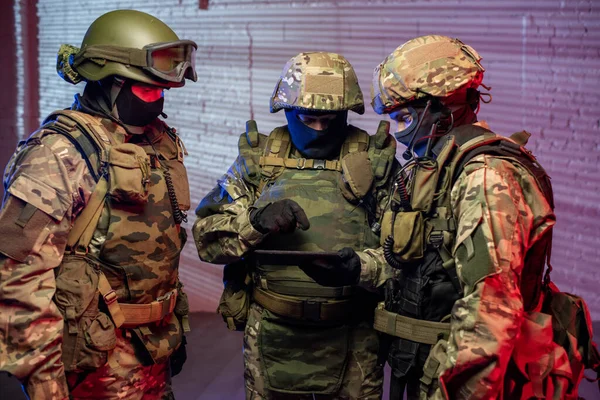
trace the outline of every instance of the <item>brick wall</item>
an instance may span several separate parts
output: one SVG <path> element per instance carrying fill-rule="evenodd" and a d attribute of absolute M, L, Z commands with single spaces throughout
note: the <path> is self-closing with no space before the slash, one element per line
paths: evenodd
<path fill-rule="evenodd" d="M 269 115 L 268 100 L 280 71 L 287 59 L 301 51 L 320 50 L 343 53 L 354 66 L 368 102 L 372 69 L 398 45 L 417 35 L 437 33 L 458 37 L 478 50 L 488 71 L 484 82 L 493 88 L 493 103 L 481 107 L 480 118 L 488 121 L 497 132 L 507 135 L 522 128 L 534 133 L 530 146 L 553 177 L 558 219 L 553 250 L 554 278 L 562 289 L 583 295 L 590 304 L 595 319 L 600 318 L 600 295 L 596 288 L 600 254 L 600 180 L 599 176 L 600 124 L 598 109 L 600 97 L 600 11 L 598 2 L 562 0 L 516 1 L 439 0 L 435 1 L 329 1 L 171 0 L 119 1 L 71 0 L 66 7 L 64 1 L 40 0 L 38 4 L 39 28 L 40 116 L 70 104 L 75 91 L 83 89 L 63 82 L 55 73 L 55 53 L 61 43 L 79 44 L 89 24 L 102 13 L 117 8 L 133 8 L 153 14 L 171 26 L 181 37 L 195 39 L 199 46 L 197 62 L 198 83 L 166 93 L 166 112 L 172 125 L 178 128 L 190 153 L 186 161 L 190 177 L 193 204 L 197 204 L 235 158 L 237 138 L 248 118 L 255 118 L 262 133 L 286 121 L 283 114 Z M 220 267 L 199 262 L 191 240 L 184 253 L 181 273 L 194 310 L 214 310 L 220 291 Z M 363 117 L 351 116 L 352 123 L 373 132 L 379 119 L 369 108 Z M 199 9 L 206 2 L 209 9 Z"/>

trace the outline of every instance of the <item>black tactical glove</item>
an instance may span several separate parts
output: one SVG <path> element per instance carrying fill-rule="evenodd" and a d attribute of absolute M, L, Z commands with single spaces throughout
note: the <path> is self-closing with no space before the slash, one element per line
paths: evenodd
<path fill-rule="evenodd" d="M 308 264 L 299 265 L 305 273 L 319 284 L 325 286 L 330 286 L 334 287 L 343 286 L 354 285 L 358 284 L 361 270 L 361 262 L 357 253 L 351 247 L 346 247 L 338 251 L 339 261 L 326 261 L 317 259 Z"/>
<path fill-rule="evenodd" d="M 171 377 L 175 376 L 181 372 L 183 366 L 187 359 L 187 355 L 186 346 L 187 342 L 185 334 L 182 339 L 182 343 L 180 345 L 173 353 L 169 358 L 170 365 Z"/>
<path fill-rule="evenodd" d="M 307 230 L 310 226 L 309 221 L 303 209 L 293 200 L 285 199 L 269 204 L 261 208 L 252 210 L 250 214 L 250 221 L 253 227 L 263 234 L 270 233 L 286 233 L 293 232 L 297 227 L 303 230 Z"/>

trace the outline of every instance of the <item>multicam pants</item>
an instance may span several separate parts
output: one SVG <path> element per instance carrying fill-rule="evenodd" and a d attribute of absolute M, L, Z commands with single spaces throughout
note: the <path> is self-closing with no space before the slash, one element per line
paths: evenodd
<path fill-rule="evenodd" d="M 378 340 L 373 340 L 372 329 L 369 324 L 365 322 L 361 323 L 354 328 L 350 337 L 348 362 L 339 392 L 334 395 L 305 394 L 301 395 L 274 392 L 266 388 L 264 376 L 262 372 L 258 334 L 260 330 L 262 307 L 253 303 L 250 309 L 248 322 L 245 329 L 244 340 L 245 389 L 247 400 L 352 400 L 356 399 L 373 400 L 378 400 L 382 398 L 383 390 L 383 368 L 377 365 Z"/>
<path fill-rule="evenodd" d="M 98 369 L 84 374 L 72 373 L 66 373 L 70 391 L 70 399 L 137 400 L 170 400 L 174 399 L 171 387 L 170 371 L 168 362 L 149 366 L 143 366 L 135 355 L 135 351 L 129 339 L 123 337 L 121 330 L 117 330 L 117 341 L 116 346 L 109 356 L 106 364 Z"/>

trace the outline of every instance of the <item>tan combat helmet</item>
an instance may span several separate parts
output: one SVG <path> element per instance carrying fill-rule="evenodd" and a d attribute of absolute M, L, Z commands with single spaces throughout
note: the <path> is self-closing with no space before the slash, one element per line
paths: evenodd
<path fill-rule="evenodd" d="M 476 89 L 482 83 L 484 69 L 480 63 L 481 57 L 473 48 L 456 39 L 438 35 L 427 35 L 410 40 L 396 49 L 374 70 L 373 81 L 371 91 L 372 105 L 375 112 L 381 114 L 387 113 L 407 103 L 430 95 L 444 98 L 470 88 Z"/>
<path fill-rule="evenodd" d="M 308 53 L 301 53 L 289 60 L 283 69 L 281 76 L 276 86 L 270 101 L 270 109 L 272 113 L 276 112 L 282 109 L 293 109 L 317 111 L 338 111 L 351 110 L 359 114 L 364 114 L 364 99 L 356 75 L 351 65 L 343 56 L 334 53 L 320 52 L 310 52 Z"/>
<path fill-rule="evenodd" d="M 98 81 L 109 76 L 119 76 L 163 87 L 172 87 L 183 86 L 186 79 L 196 81 L 195 63 L 196 43 L 189 40 L 182 40 L 164 23 L 151 15 L 136 10 L 117 10 L 105 14 L 96 19 L 87 30 L 80 48 L 69 45 L 62 45 L 58 53 L 57 70 L 60 76 L 68 82 L 76 84 L 81 81 Z"/>

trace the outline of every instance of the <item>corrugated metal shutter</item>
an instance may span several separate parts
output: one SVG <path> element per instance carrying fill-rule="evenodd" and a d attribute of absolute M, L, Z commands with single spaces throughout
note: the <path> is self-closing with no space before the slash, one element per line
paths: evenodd
<path fill-rule="evenodd" d="M 195 204 L 206 194 L 236 156 L 237 137 L 250 117 L 256 119 L 260 130 L 266 133 L 286 120 L 282 114 L 268 114 L 268 101 L 283 64 L 298 52 L 318 50 L 342 53 L 354 65 L 368 104 L 372 69 L 394 48 L 414 36 L 435 33 L 458 37 L 478 50 L 488 71 L 484 82 L 493 88 L 493 103 L 481 107 L 480 118 L 488 121 L 493 129 L 504 135 L 524 128 L 534 134 L 530 147 L 553 176 L 559 222 L 556 230 L 553 256 L 554 278 L 563 289 L 582 294 L 589 302 L 596 317 L 600 317 L 600 298 L 595 277 L 600 263 L 600 232 L 599 123 L 598 106 L 600 99 L 600 13 L 594 1 L 403 1 L 209 1 L 208 10 L 199 10 L 199 1 L 77 1 L 40 0 L 40 112 L 42 116 L 71 102 L 74 88 L 58 79 L 54 68 L 56 51 L 61 43 L 79 44 L 89 24 L 103 12 L 116 8 L 133 8 L 151 13 L 170 25 L 181 37 L 195 39 L 199 45 L 197 64 L 199 82 L 167 93 L 166 111 L 169 123 L 178 128 L 190 153 L 186 160 Z M 195 310 L 215 308 L 221 286 L 221 267 L 200 263 L 191 239 L 183 256 L 181 272 Z M 350 115 L 350 122 L 373 133 L 380 118 L 367 106 L 367 113 L 361 117 Z"/>

